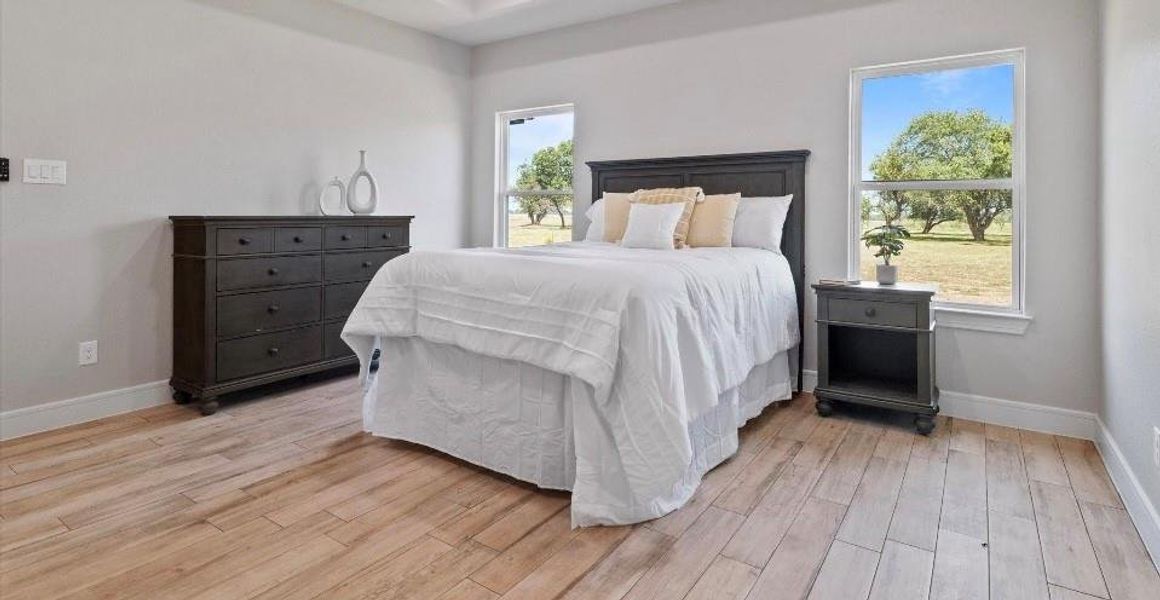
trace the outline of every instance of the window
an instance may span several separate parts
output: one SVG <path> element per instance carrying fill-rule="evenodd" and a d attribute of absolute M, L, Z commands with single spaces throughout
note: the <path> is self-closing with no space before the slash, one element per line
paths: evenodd
<path fill-rule="evenodd" d="M 494 242 L 496 246 L 520 247 L 548 244 L 572 240 L 573 172 L 573 109 L 571 105 L 549 107 L 499 113 L 497 117 L 497 177 L 496 219 Z"/>
<path fill-rule="evenodd" d="M 857 69 L 851 73 L 851 216 L 850 277 L 873 281 L 876 258 L 860 239 L 866 231 L 886 225 L 902 225 L 911 235 L 902 254 L 890 262 L 899 266 L 899 279 L 938 283 L 937 307 L 1022 314 L 1023 254 L 1022 250 L 1023 180 L 1022 134 L 1023 50 L 1016 50 Z"/>

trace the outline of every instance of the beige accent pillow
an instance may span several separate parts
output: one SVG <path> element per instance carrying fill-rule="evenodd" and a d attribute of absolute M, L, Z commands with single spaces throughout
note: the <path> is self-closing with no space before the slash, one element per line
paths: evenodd
<path fill-rule="evenodd" d="M 631 199 L 634 193 L 627 193 L 605 192 L 601 198 L 604 203 L 604 222 L 603 241 L 610 242 L 618 242 L 622 239 L 627 226 Z"/>
<path fill-rule="evenodd" d="M 704 201 L 696 204 L 693 211 L 686 240 L 690 247 L 731 247 L 734 225 L 741 198 L 740 192 L 732 194 L 712 195 L 705 196 Z"/>
<path fill-rule="evenodd" d="M 685 207 L 680 220 L 674 233 L 674 248 L 685 248 L 694 206 L 705 198 L 701 187 L 687 187 L 685 188 L 662 188 L 637 190 L 630 201 L 634 203 L 655 204 L 684 203 Z"/>

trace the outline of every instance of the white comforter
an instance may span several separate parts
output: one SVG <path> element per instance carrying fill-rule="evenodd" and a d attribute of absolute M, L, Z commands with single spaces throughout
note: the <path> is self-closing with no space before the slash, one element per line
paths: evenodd
<path fill-rule="evenodd" d="M 674 492 L 692 459 L 688 424 L 713 407 L 719 395 L 743 382 L 751 369 L 799 343 L 795 290 L 787 261 L 776 252 L 747 248 L 707 248 L 676 251 L 627 249 L 611 244 L 581 242 L 532 248 L 419 251 L 389 262 L 378 272 L 346 323 L 342 337 L 359 355 L 365 373 L 378 336 L 417 337 L 490 356 L 521 361 L 576 378 L 592 387 L 597 423 L 578 420 L 574 427 L 577 478 L 573 486 L 573 523 L 579 525 L 630 523 L 656 517 L 675 509 L 688 498 Z M 594 438 L 614 439 L 614 452 Z"/>

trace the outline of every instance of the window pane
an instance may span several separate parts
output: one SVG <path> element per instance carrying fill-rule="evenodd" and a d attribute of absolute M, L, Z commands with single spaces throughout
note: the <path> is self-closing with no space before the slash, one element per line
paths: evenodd
<path fill-rule="evenodd" d="M 523 196 L 513 195 L 508 197 L 508 247 L 520 247 L 542 245 L 572 241 L 572 196 Z"/>
<path fill-rule="evenodd" d="M 1012 301 L 1012 196 L 1010 190 L 990 190 L 970 191 L 936 190 L 932 191 L 883 191 L 862 193 L 861 232 L 888 224 L 903 225 L 911 234 L 901 254 L 891 259 L 891 263 L 899 266 L 899 281 L 932 282 L 940 285 L 936 301 L 1009 307 Z M 882 261 L 874 256 L 877 249 L 869 249 L 860 241 L 860 274 L 863 280 L 875 281 L 875 265 Z"/>
<path fill-rule="evenodd" d="M 1010 178 L 1012 171 L 1012 127 L 1014 112 L 1014 64 L 943 70 L 914 74 L 869 78 L 862 81 L 861 135 L 862 139 L 861 167 L 863 181 L 949 180 Z"/>
<path fill-rule="evenodd" d="M 508 246 L 513 247 L 538 245 L 572 240 L 572 222 L 573 134 L 573 113 L 568 112 L 557 114 L 508 120 L 506 190 L 568 190 L 567 194 L 546 196 L 509 194 L 507 198 Z"/>

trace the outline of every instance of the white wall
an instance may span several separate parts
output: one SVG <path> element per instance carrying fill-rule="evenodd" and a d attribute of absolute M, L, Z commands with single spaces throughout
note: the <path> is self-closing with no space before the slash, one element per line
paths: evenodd
<path fill-rule="evenodd" d="M 846 274 L 848 76 L 853 67 L 1016 47 L 1027 48 L 1028 164 L 1027 307 L 1035 320 L 1024 337 L 941 328 L 938 340 L 938 384 L 946 390 L 1095 412 L 1100 394 L 1097 261 L 1090 242 L 1096 235 L 1098 176 L 1098 12 L 1095 0 L 841 1 L 828 2 L 736 0 L 729 2 L 688 2 L 627 17 L 476 48 L 473 58 L 474 79 L 472 228 L 474 244 L 490 244 L 493 186 L 494 112 L 569 102 L 576 103 L 576 164 L 591 160 L 805 148 L 813 151 L 807 170 L 807 278 Z M 586 208 L 590 194 L 589 172 L 581 165 L 575 174 L 579 208 Z M 808 326 L 807 368 L 813 368 L 815 339 Z M 813 322 L 813 298 L 806 315 Z"/>
<path fill-rule="evenodd" d="M 1160 505 L 1160 469 L 1152 464 L 1152 427 L 1160 427 L 1160 236 L 1155 229 L 1160 220 L 1160 4 L 1152 0 L 1106 0 L 1103 17 L 1101 264 L 1102 269 L 1104 398 L 1101 417 L 1153 505 Z"/>
<path fill-rule="evenodd" d="M 16 176 L 25 157 L 68 160 L 67 187 L 24 185 L 18 180 L 0 185 L 0 303 L 0 410 L 10 410 L 169 378 L 171 349 L 171 232 L 166 217 L 171 214 L 304 214 L 310 212 L 319 185 L 335 175 L 348 176 L 357 166 L 357 150 L 366 149 L 384 192 L 380 213 L 416 215 L 412 238 L 418 247 L 453 247 L 465 243 L 470 61 L 468 49 L 325 2 L 309 0 L 187 2 L 183 0 L 0 0 L 0 155 L 12 158 Z M 78 368 L 77 341 L 100 340 L 100 364 Z"/>

